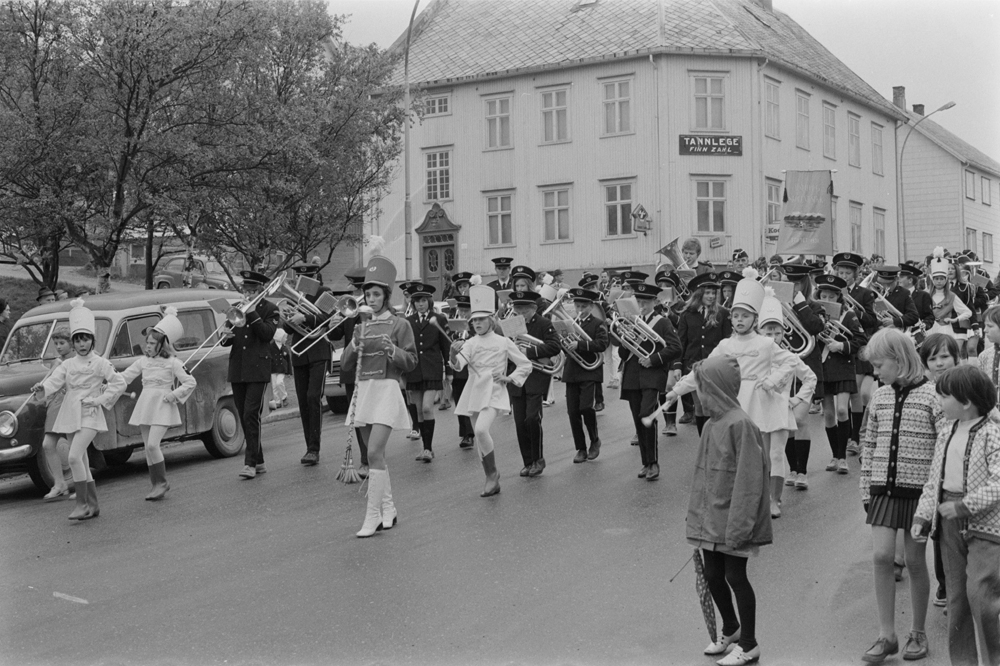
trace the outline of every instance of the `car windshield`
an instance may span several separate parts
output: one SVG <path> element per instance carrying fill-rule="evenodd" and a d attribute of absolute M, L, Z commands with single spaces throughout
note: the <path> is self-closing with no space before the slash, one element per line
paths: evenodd
<path fill-rule="evenodd" d="M 211 273 L 225 273 L 225 272 L 221 264 L 216 261 L 212 260 L 205 260 L 205 266 L 206 272 Z"/>
<path fill-rule="evenodd" d="M 51 334 L 55 326 L 61 325 L 68 328 L 68 319 L 58 319 L 27 324 L 15 328 L 10 335 L 0 360 L 0 365 L 55 358 L 57 354 L 51 340 Z M 101 352 L 105 349 L 112 325 L 108 319 L 96 319 L 96 339 L 95 349 Z"/>

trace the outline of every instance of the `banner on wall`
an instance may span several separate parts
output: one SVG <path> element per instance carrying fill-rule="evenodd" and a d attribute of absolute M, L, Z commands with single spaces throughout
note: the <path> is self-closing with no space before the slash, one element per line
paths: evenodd
<path fill-rule="evenodd" d="M 834 195 L 831 170 L 818 171 L 788 171 L 785 175 L 785 183 L 780 227 L 775 254 L 782 255 L 804 254 L 809 255 L 832 255 L 834 251 L 834 237 L 832 219 L 832 199 Z"/>

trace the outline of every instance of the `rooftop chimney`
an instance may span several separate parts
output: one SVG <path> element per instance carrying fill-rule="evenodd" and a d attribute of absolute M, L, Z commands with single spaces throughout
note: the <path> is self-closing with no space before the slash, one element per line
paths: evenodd
<path fill-rule="evenodd" d="M 893 86 L 893 104 L 904 111 L 906 110 L 905 86 Z"/>
<path fill-rule="evenodd" d="M 925 111 L 925 104 L 913 104 L 912 107 L 914 113 L 918 115 L 923 116 Z"/>

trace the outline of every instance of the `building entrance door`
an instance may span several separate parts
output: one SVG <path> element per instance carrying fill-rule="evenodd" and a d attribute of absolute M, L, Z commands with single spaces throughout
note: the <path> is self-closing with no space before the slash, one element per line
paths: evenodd
<path fill-rule="evenodd" d="M 459 270 L 457 258 L 459 225 L 452 223 L 444 210 L 439 204 L 435 203 L 427 213 L 423 222 L 415 231 L 420 238 L 421 260 L 421 281 L 435 287 L 434 299 L 438 301 L 443 300 L 445 290 L 455 272 Z"/>
<path fill-rule="evenodd" d="M 435 287 L 436 291 L 434 295 L 435 300 L 442 300 L 445 288 L 450 280 L 452 274 L 456 271 L 455 264 L 455 243 L 423 248 L 422 281 Z"/>

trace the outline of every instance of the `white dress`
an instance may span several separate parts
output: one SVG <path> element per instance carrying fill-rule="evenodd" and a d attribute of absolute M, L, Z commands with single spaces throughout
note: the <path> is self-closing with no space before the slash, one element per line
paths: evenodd
<path fill-rule="evenodd" d="M 469 373 L 467 382 L 455 409 L 455 415 L 470 416 L 490 406 L 505 413 L 510 411 L 509 395 L 505 385 L 494 381 L 493 376 L 494 370 L 505 374 L 508 360 L 512 361 L 516 366 L 510 377 L 515 385 L 522 386 L 532 371 L 532 364 L 513 341 L 492 331 L 483 335 L 477 335 L 464 343 L 461 353 L 451 365 L 454 369 L 459 371 L 468 365 Z"/>
<path fill-rule="evenodd" d="M 109 361 L 93 353 L 83 356 L 75 356 L 62 362 L 42 384 L 47 398 L 65 387 L 66 393 L 58 415 L 52 427 L 53 432 L 63 434 L 75 433 L 82 428 L 90 428 L 100 432 L 107 432 L 107 424 L 104 414 L 104 409 L 110 409 L 126 387 L 126 383 Z M 99 406 L 83 406 L 81 401 L 86 398 L 96 398 Z"/>
<path fill-rule="evenodd" d="M 142 389 L 137 399 L 129 421 L 130 425 L 155 425 L 172 427 L 182 424 L 178 404 L 184 403 L 195 389 L 197 380 L 184 369 L 183 363 L 176 357 L 167 358 L 142 356 L 120 374 L 128 386 L 137 376 L 142 376 Z M 171 393 L 177 398 L 177 402 L 169 403 L 164 401 L 164 395 Z M 175 379 L 181 384 L 174 390 L 173 386 Z"/>

